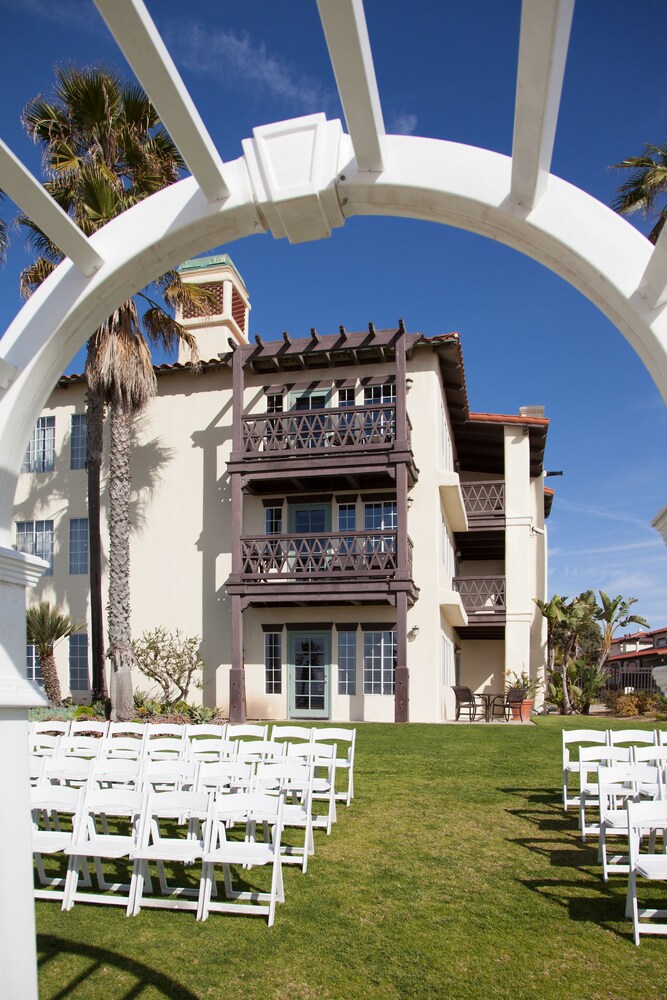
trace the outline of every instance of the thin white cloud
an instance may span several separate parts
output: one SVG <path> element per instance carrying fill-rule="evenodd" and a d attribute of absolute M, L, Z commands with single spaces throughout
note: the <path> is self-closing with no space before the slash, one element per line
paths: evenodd
<path fill-rule="evenodd" d="M 295 105 L 307 111 L 330 111 L 338 106 L 336 94 L 317 80 L 300 73 L 287 62 L 269 53 L 264 42 L 256 42 L 248 34 L 229 30 L 213 30 L 199 22 L 185 20 L 167 25 L 163 32 L 165 40 L 177 62 L 194 72 L 238 89 L 254 88 L 258 93 L 269 93 L 282 102 Z"/>
<path fill-rule="evenodd" d="M 586 549 L 578 548 L 580 547 L 570 549 L 564 548 L 550 548 L 549 553 L 550 558 L 568 558 L 586 556 L 598 556 L 602 557 L 606 555 L 624 552 L 631 552 L 648 549 L 655 551 L 656 555 L 660 552 L 664 554 L 664 543 L 656 536 L 655 541 L 645 541 Z"/>
<path fill-rule="evenodd" d="M 596 518 L 615 521 L 621 523 L 630 523 L 639 526 L 645 531 L 654 531 L 647 522 L 639 516 L 591 505 L 584 504 L 568 500 L 563 497 L 558 497 L 558 504 L 559 510 L 570 511 L 577 513 L 584 514 Z"/>
<path fill-rule="evenodd" d="M 58 0 L 58 4 L 50 0 L 22 0 L 19 4 L 14 0 L 0 0 L 0 9 L 10 10 L 14 17 L 21 15 L 32 21 L 41 20 L 53 22 L 86 30 L 95 34 L 108 36 L 108 32 L 92 4 L 83 4 L 78 0 Z"/>
<path fill-rule="evenodd" d="M 418 122 L 417 115 L 410 113 L 394 115 L 390 131 L 394 134 L 410 135 L 414 133 L 417 127 Z"/>

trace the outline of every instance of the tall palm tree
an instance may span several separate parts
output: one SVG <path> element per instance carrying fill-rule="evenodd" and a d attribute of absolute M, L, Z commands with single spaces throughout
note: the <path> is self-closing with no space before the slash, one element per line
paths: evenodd
<path fill-rule="evenodd" d="M 44 601 L 28 608 L 26 613 L 27 641 L 37 648 L 45 691 L 52 707 L 59 707 L 62 703 L 62 697 L 53 650 L 56 642 L 84 629 L 86 623 L 73 621 L 69 615 L 60 613 L 57 607 L 51 606 L 49 602 Z"/>
<path fill-rule="evenodd" d="M 141 87 L 126 83 L 106 68 L 57 68 L 53 98 L 36 97 L 25 106 L 22 117 L 27 133 L 43 148 L 47 190 L 88 236 L 146 196 L 176 181 L 185 164 Z M 129 453 L 131 417 L 157 392 L 147 340 L 170 350 L 181 340 L 188 346 L 194 364 L 198 359 L 195 339 L 155 300 L 143 292 L 144 311 L 141 315 L 134 299 L 122 304 L 92 336 L 87 347 L 88 478 L 94 694 L 105 696 L 101 584 L 101 548 L 99 506 L 103 423 L 107 407 L 111 414 L 111 447 L 110 464 L 108 654 L 112 662 L 114 716 L 125 718 L 132 710 L 130 670 L 132 664 L 129 597 Z M 21 275 L 21 289 L 28 296 L 63 259 L 59 250 L 28 218 L 20 217 L 38 258 Z M 212 296 L 197 286 L 184 284 L 176 271 L 170 271 L 155 283 L 168 306 L 187 301 L 206 311 Z"/>
<path fill-rule="evenodd" d="M 658 217 L 647 238 L 655 245 L 667 218 L 667 204 L 658 205 L 667 199 L 667 143 L 657 146 L 647 144 L 642 155 L 635 157 L 629 157 L 614 165 L 614 169 L 632 170 L 631 174 L 619 187 L 617 197 L 611 205 L 616 212 L 625 215 L 641 212 L 644 217 Z"/>
<path fill-rule="evenodd" d="M 603 669 L 608 658 L 615 632 L 619 628 L 625 628 L 632 623 L 649 630 L 650 626 L 644 617 L 634 614 L 629 614 L 631 606 L 637 602 L 637 598 L 623 598 L 621 594 L 611 599 L 604 591 L 600 590 L 601 605 L 595 616 L 597 621 L 601 622 L 602 642 L 598 663 L 598 669 Z"/>

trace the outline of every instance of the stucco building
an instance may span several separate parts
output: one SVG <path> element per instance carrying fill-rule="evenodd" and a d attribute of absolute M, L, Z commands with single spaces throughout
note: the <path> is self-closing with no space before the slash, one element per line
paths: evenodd
<path fill-rule="evenodd" d="M 427 338 L 404 329 L 347 331 L 265 341 L 248 333 L 249 293 L 230 259 L 225 255 L 186 262 L 183 275 L 212 289 L 220 306 L 218 315 L 178 317 L 197 333 L 203 365 L 197 375 L 184 360 L 157 367 L 158 395 L 136 421 L 133 472 L 131 593 L 134 636 L 159 625 L 202 636 L 203 702 L 229 708 L 230 691 L 244 691 L 248 717 L 435 722 L 454 717 L 453 683 L 460 682 L 480 691 L 502 691 L 509 673 L 542 670 L 544 623 L 532 599 L 546 597 L 546 518 L 553 493 L 544 489 L 543 462 L 548 423 L 540 407 L 524 407 L 515 415 L 470 412 L 460 341 L 456 333 Z M 59 380 L 31 439 L 15 500 L 16 546 L 48 558 L 53 570 L 36 587 L 31 599 L 54 600 L 76 618 L 87 618 L 88 589 L 84 379 L 73 374 Z M 88 639 L 84 632 L 55 650 L 64 690 L 84 699 L 88 689 Z M 146 690 L 149 682 L 138 674 L 135 684 Z M 37 669 L 29 649 L 28 671 Z"/>

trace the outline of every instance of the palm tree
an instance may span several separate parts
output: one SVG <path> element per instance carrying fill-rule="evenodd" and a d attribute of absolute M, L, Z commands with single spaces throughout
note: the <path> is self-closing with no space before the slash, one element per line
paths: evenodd
<path fill-rule="evenodd" d="M 44 601 L 28 608 L 26 614 L 27 642 L 36 646 L 40 662 L 40 668 L 46 694 L 52 707 L 59 707 L 62 703 L 62 697 L 53 650 L 56 642 L 84 629 L 86 623 L 73 621 L 69 615 L 60 613 L 57 607 L 51 606 L 49 602 Z"/>
<path fill-rule="evenodd" d="M 621 594 L 612 599 L 600 589 L 601 606 L 594 617 L 601 623 L 602 631 L 602 645 L 599 656 L 598 669 L 603 669 L 609 655 L 615 631 L 619 628 L 625 628 L 631 624 L 636 624 L 649 630 L 650 625 L 642 616 L 629 614 L 630 607 L 637 602 L 637 598 L 624 599 Z"/>
<path fill-rule="evenodd" d="M 658 203 L 665 200 L 667 193 L 667 143 L 657 146 L 647 144 L 642 155 L 635 157 L 629 157 L 619 163 L 614 165 L 614 169 L 632 170 L 631 175 L 619 187 L 617 196 L 611 207 L 617 212 L 626 216 L 640 211 L 644 217 L 657 216 L 657 220 L 648 237 L 652 244 L 656 243 L 667 218 L 667 205 L 659 207 Z"/>
<path fill-rule="evenodd" d="M 29 135 L 43 147 L 48 191 L 87 236 L 145 197 L 177 180 L 185 164 L 143 90 L 138 85 L 124 83 L 115 73 L 96 67 L 83 69 L 57 68 L 53 99 L 37 96 L 25 106 L 22 118 Z M 132 712 L 130 669 L 132 664 L 129 595 L 129 454 L 131 418 L 157 391 L 147 340 L 170 351 L 180 339 L 189 347 L 194 365 L 198 359 L 195 340 L 157 301 L 142 292 L 145 308 L 141 316 L 134 299 L 122 304 L 90 338 L 87 349 L 88 480 L 94 694 L 105 697 L 101 583 L 101 548 L 99 506 L 103 423 L 107 407 L 111 413 L 111 445 L 110 466 L 108 655 L 112 662 L 114 715 L 122 719 Z M 28 218 L 20 217 L 38 258 L 21 275 L 22 292 L 28 296 L 63 259 L 60 252 Z M 170 271 L 155 283 L 168 306 L 188 301 L 203 311 L 210 307 L 211 295 L 197 286 L 184 284 L 176 271 Z"/>

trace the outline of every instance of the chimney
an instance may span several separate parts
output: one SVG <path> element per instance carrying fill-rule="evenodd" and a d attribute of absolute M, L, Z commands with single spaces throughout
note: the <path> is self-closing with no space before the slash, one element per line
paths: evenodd
<path fill-rule="evenodd" d="M 519 409 L 520 416 L 525 417 L 531 417 L 544 418 L 544 405 L 529 405 L 527 406 L 521 406 Z"/>
<path fill-rule="evenodd" d="M 218 359 L 218 355 L 228 349 L 228 340 L 230 336 L 240 344 L 248 344 L 248 325 L 250 306 L 247 289 L 231 258 L 226 254 L 191 259 L 180 265 L 177 270 L 184 282 L 202 286 L 214 295 L 216 304 L 208 313 L 189 307 L 176 306 L 176 320 L 196 336 L 201 360 Z M 178 360 L 181 364 L 187 360 L 187 350 L 180 347 Z"/>

